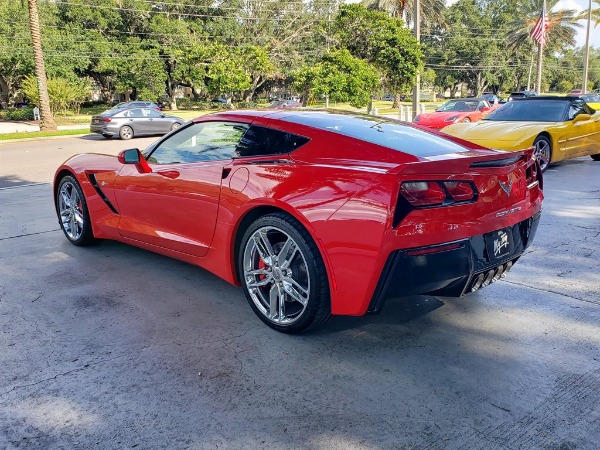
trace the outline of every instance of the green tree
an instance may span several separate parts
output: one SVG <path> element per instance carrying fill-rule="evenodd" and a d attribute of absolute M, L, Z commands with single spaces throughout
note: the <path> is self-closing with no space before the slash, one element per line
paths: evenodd
<path fill-rule="evenodd" d="M 372 63 L 380 73 L 383 84 L 388 91 L 397 93 L 395 103 L 396 107 L 400 98 L 398 94 L 406 92 L 411 89 L 417 73 L 422 67 L 422 53 L 421 48 L 412 34 L 405 28 L 402 20 L 390 16 L 384 12 L 368 10 L 361 4 L 352 4 L 341 7 L 335 20 L 334 29 L 340 46 L 349 50 L 352 55 Z"/>
<path fill-rule="evenodd" d="M 308 103 L 313 99 L 327 96 L 331 100 L 337 102 L 349 102 L 352 106 L 359 107 L 365 106 L 369 103 L 371 95 L 378 84 L 378 76 L 375 68 L 365 61 L 352 56 L 349 51 L 344 49 L 330 52 L 324 55 L 318 64 L 303 67 L 294 73 L 294 88 L 303 94 L 303 103 Z"/>

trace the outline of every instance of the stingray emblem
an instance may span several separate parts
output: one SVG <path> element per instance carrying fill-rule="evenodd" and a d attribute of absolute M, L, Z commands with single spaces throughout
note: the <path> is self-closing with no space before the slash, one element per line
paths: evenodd
<path fill-rule="evenodd" d="M 501 188 L 509 198 L 512 187 L 513 183 L 513 179 L 511 178 L 509 182 L 506 184 L 501 181 L 499 181 L 499 184 Z"/>

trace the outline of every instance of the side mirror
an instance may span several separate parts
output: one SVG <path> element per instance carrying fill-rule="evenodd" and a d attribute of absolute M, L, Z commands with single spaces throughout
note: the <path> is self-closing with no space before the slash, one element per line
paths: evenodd
<path fill-rule="evenodd" d="M 145 159 L 137 148 L 128 149 L 121 151 L 118 155 L 118 161 L 122 164 L 131 164 L 136 165 L 136 167 L 140 173 L 148 173 L 152 172 L 152 170 Z"/>
<path fill-rule="evenodd" d="M 127 149 L 122 151 L 118 154 L 118 159 L 121 164 L 139 164 L 141 157 L 140 152 L 138 148 L 131 149 Z"/>
<path fill-rule="evenodd" d="M 483 113 L 487 112 L 491 110 L 491 107 L 483 107 L 480 111 Z"/>
<path fill-rule="evenodd" d="M 584 113 L 582 113 L 578 115 L 573 119 L 573 123 L 576 123 L 582 121 L 591 120 L 591 115 Z"/>

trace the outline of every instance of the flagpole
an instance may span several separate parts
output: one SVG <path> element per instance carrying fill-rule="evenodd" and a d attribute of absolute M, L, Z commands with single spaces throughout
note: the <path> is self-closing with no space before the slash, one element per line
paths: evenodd
<path fill-rule="evenodd" d="M 591 23 L 592 1 L 593 0 L 589 0 L 588 16 L 587 21 L 587 30 L 584 57 L 583 81 L 582 86 L 582 92 L 583 94 L 587 93 L 588 76 L 589 64 L 589 52 L 590 46 L 589 46 Z"/>
<path fill-rule="evenodd" d="M 543 47 L 541 43 L 542 42 L 538 43 L 538 60 L 537 71 L 536 90 L 538 94 L 542 93 L 541 87 L 542 79 L 542 75 L 543 53 Z"/>

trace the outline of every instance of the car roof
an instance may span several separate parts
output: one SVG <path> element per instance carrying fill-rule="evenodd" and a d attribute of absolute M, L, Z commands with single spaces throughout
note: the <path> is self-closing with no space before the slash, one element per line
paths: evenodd
<path fill-rule="evenodd" d="M 478 101 L 488 101 L 484 98 L 476 97 L 470 97 L 466 98 L 460 98 L 450 99 L 447 101 L 471 101 L 469 102 Z"/>
<path fill-rule="evenodd" d="M 517 99 L 517 100 L 522 101 L 542 101 L 555 100 L 559 100 L 567 102 L 572 102 L 576 100 L 581 98 L 574 96 L 532 96 L 534 97 L 529 97 Z"/>

